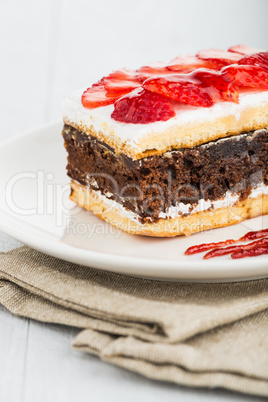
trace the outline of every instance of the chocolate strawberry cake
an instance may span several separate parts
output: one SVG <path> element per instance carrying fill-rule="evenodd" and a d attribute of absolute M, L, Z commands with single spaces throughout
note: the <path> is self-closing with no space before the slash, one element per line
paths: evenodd
<path fill-rule="evenodd" d="M 179 56 L 167 64 L 159 63 L 142 67 L 136 70 L 121 69 L 110 74 L 84 91 L 78 91 L 65 98 L 62 104 L 64 125 L 63 135 L 68 156 L 67 172 L 71 180 L 71 200 L 110 223 L 130 233 L 154 236 L 175 236 L 233 224 L 248 218 L 268 213 L 268 52 L 243 46 L 234 46 L 227 51 L 212 49 L 201 51 L 194 56 Z"/>

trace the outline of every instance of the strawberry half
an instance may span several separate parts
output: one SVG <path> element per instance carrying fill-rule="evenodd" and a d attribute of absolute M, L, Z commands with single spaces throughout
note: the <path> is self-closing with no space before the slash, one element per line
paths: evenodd
<path fill-rule="evenodd" d="M 205 69 L 199 69 L 189 74 L 178 74 L 153 78 L 147 80 L 143 83 L 143 87 L 147 90 L 164 96 L 174 100 L 195 106 L 210 107 L 216 102 L 222 100 L 231 101 L 237 103 L 239 96 L 238 90 L 233 81 L 228 83 L 220 73 L 213 70 Z"/>
<path fill-rule="evenodd" d="M 262 52 L 264 51 L 262 49 L 258 49 L 254 48 L 244 45 L 236 45 L 238 46 L 233 46 L 228 49 L 228 52 L 232 52 L 237 53 L 243 55 L 255 53 Z"/>
<path fill-rule="evenodd" d="M 167 65 L 167 69 L 173 71 L 184 73 L 190 72 L 196 69 L 201 68 L 217 68 L 216 64 L 212 62 L 200 59 L 195 56 L 187 55 L 183 55 L 185 56 L 179 56 L 174 59 Z"/>
<path fill-rule="evenodd" d="M 235 80 L 236 84 L 240 86 L 250 87 L 253 88 L 257 88 L 268 89 L 268 70 L 267 72 L 257 66 L 245 65 L 232 65 L 224 67 L 221 71 L 225 79 L 231 81 Z"/>
<path fill-rule="evenodd" d="M 252 55 L 247 55 L 241 58 L 238 62 L 239 65 L 253 65 L 258 66 L 263 69 L 263 70 L 268 71 L 268 52 L 258 52 L 260 53 L 250 54 Z"/>
<path fill-rule="evenodd" d="M 175 113 L 173 108 L 169 101 L 163 97 L 157 94 L 151 93 L 141 88 L 142 89 L 137 89 L 130 93 L 122 97 L 115 102 L 114 106 L 114 110 L 111 115 L 112 118 L 117 121 L 136 124 L 144 124 L 159 121 L 165 121 L 175 116 Z"/>
<path fill-rule="evenodd" d="M 100 84 L 96 84 L 84 91 L 82 95 L 81 101 L 83 106 L 90 109 L 105 106 L 111 104 L 113 104 L 118 97 L 122 95 L 118 94 L 120 95 L 113 94 L 115 95 L 107 97 L 107 92 L 104 86 Z"/>
<path fill-rule="evenodd" d="M 196 56 L 200 59 L 214 62 L 219 64 L 223 66 L 226 65 L 236 63 L 241 57 L 241 55 L 236 53 L 226 51 L 219 49 L 206 49 L 208 50 L 203 50 L 199 52 L 198 52 Z"/>

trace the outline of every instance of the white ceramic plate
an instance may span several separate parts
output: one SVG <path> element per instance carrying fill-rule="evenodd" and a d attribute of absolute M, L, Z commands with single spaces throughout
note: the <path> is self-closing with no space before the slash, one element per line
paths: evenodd
<path fill-rule="evenodd" d="M 203 281 L 209 282 L 254 279 L 268 276 L 268 256 L 233 260 L 228 256 L 205 261 L 200 254 L 190 257 L 184 256 L 184 252 L 189 246 L 205 242 L 226 240 L 228 238 L 238 238 L 250 230 L 257 230 L 268 226 L 268 216 L 249 220 L 240 224 L 225 228 L 205 232 L 188 237 L 166 238 L 153 238 L 129 235 L 107 224 L 69 201 L 69 181 L 65 169 L 67 156 L 61 135 L 62 123 L 57 123 L 30 132 L 5 143 L 0 146 L 0 184 L 2 190 L 0 194 L 0 229 L 27 245 L 53 256 L 69 261 L 110 271 L 131 275 L 157 279 L 172 280 Z"/>

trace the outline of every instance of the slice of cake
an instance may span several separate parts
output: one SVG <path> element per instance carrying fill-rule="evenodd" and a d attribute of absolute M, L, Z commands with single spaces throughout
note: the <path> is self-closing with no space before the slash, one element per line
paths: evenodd
<path fill-rule="evenodd" d="M 78 91 L 65 98 L 62 105 L 64 122 L 63 135 L 68 155 L 67 171 L 71 181 L 71 200 L 110 223 L 130 233 L 154 236 L 175 236 L 233 224 L 268 212 L 268 52 L 237 45 L 227 51 L 211 49 L 199 52 L 196 56 L 180 56 L 166 64 L 161 63 L 145 66 L 137 70 L 124 69 L 113 72 L 85 91 Z"/>

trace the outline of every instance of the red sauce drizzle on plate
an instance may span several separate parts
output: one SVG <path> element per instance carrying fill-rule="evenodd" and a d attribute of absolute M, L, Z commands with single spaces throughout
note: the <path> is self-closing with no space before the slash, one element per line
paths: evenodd
<path fill-rule="evenodd" d="M 268 254 L 268 247 L 267 245 L 262 247 L 258 247 L 248 250 L 240 250 L 230 255 L 234 259 L 238 259 L 248 257 L 260 256 L 261 255 Z"/>
<path fill-rule="evenodd" d="M 261 239 L 245 245 L 239 245 L 231 246 L 223 248 L 216 248 L 204 255 L 203 259 L 209 259 L 214 257 L 221 256 L 229 254 L 231 254 L 232 259 L 233 253 L 237 253 L 246 250 L 246 251 L 250 251 L 261 246 L 266 246 L 267 249 L 268 247 L 268 237 Z"/>
<path fill-rule="evenodd" d="M 216 248 L 219 248 L 227 246 L 234 243 L 238 242 L 238 240 L 228 239 L 228 240 L 220 242 L 214 243 L 204 243 L 202 244 L 189 247 L 185 252 L 185 255 L 192 255 L 198 253 L 199 253 Z"/>
<path fill-rule="evenodd" d="M 211 250 L 203 256 L 203 259 L 208 259 L 225 255 L 230 254 L 232 259 L 237 259 L 241 258 L 257 256 L 265 254 L 268 254 L 268 229 L 261 229 L 263 230 L 249 232 L 239 239 L 235 240 L 234 239 L 230 239 L 221 242 L 205 243 L 198 245 L 193 246 L 189 248 L 185 251 L 185 255 L 191 255 L 202 252 L 206 251 Z M 239 242 L 246 242 L 249 241 L 253 241 L 245 245 L 232 245 Z"/>

